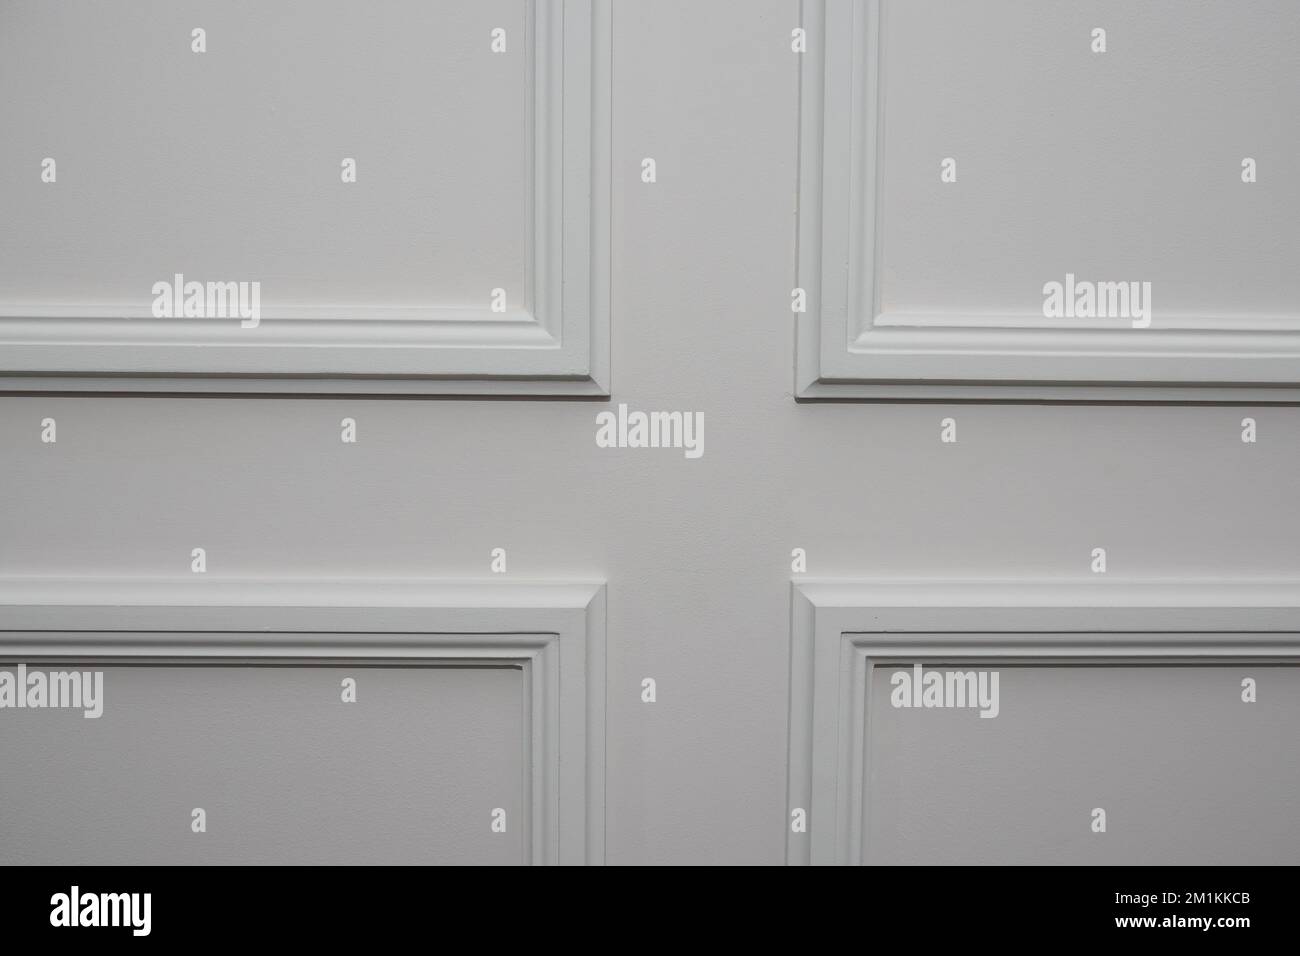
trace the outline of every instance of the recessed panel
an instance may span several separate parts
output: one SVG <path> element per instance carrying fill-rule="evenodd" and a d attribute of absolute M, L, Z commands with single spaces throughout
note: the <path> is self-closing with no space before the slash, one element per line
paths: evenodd
<path fill-rule="evenodd" d="M 0 388 L 21 390 L 586 395 L 608 393 L 610 22 L 607 0 L 394 1 L 366 6 L 334 0 L 257 3 L 72 2 L 58 5 L 19 0 L 0 9 L 0 124 L 6 133 L 0 175 Z"/>
<path fill-rule="evenodd" d="M 1150 282 L 1153 328 L 1169 328 L 1212 319 L 1219 329 L 1300 328 L 1300 229 L 1300 180 L 1288 173 L 1300 147 L 1300 129 L 1278 120 L 1279 91 L 1300 89 L 1300 66 L 1292 52 L 1300 39 L 1300 8 L 1291 3 L 1149 3 L 1039 4 L 1002 0 L 972 4 L 884 1 L 880 20 L 881 134 L 877 184 L 880 206 L 878 312 L 901 324 L 914 314 L 995 321 L 999 316 L 1041 326 L 1132 327 L 1124 316 L 1043 316 L 1043 284 L 1074 274 L 1078 282 Z M 1255 160 L 1256 182 L 1242 182 L 1243 158 Z M 1104 29 L 1105 52 L 1094 52 L 1093 29 Z M 942 160 L 953 159 L 953 182 L 943 182 Z"/>
<path fill-rule="evenodd" d="M 801 582 L 795 586 L 792 619 L 788 862 L 798 864 L 954 863 L 967 864 L 1287 863 L 1300 852 L 1300 833 L 1288 795 L 1300 785 L 1293 730 L 1300 715 L 1300 611 L 1290 582 L 909 580 L 870 582 Z"/>
<path fill-rule="evenodd" d="M 102 672 L 101 715 L 87 719 L 84 708 L 3 709 L 0 713 L 0 859 L 4 864 L 103 865 L 165 864 L 506 864 L 527 862 L 530 812 L 528 684 L 518 666 L 105 665 L 62 662 L 26 665 L 28 672 Z M 495 810 L 504 811 L 505 832 L 493 832 Z M 197 808 L 203 811 L 205 832 L 195 832 Z M 0 670 L 15 673 L 15 664 L 6 661 Z"/>
<path fill-rule="evenodd" d="M 797 268 L 804 308 L 797 310 L 797 396 L 803 398 L 1079 400 L 1098 401 L 1295 401 L 1300 377 L 1300 281 L 1291 265 L 1300 253 L 1300 180 L 1288 174 L 1300 140 L 1294 124 L 1279 123 L 1279 104 L 1297 105 L 1300 71 L 1292 51 L 1300 37 L 1300 11 L 1285 2 L 1030 4 L 1005 0 L 976 4 L 882 0 L 805 0 L 800 9 L 810 46 L 800 61 L 800 148 Z"/>
<path fill-rule="evenodd" d="M 936 692 L 926 706 L 910 707 L 912 662 L 876 663 L 870 681 L 862 857 L 872 864 L 1288 864 L 1300 856 L 1300 827 L 1295 820 L 1293 795 L 1300 789 L 1300 758 L 1293 739 L 1300 722 L 1300 667 L 1259 665 L 1205 666 L 1191 665 L 1035 666 L 1022 663 L 926 660 L 921 677 L 997 673 L 996 694 L 984 693 L 985 705 Z M 1243 679 L 1255 681 L 1255 702 L 1243 702 Z M 1093 831 L 1097 809 L 1104 811 L 1105 832 Z"/>
<path fill-rule="evenodd" d="M 261 281 L 262 306 L 283 309 L 329 306 L 365 314 L 379 307 L 477 307 L 487 311 L 492 288 L 503 287 L 523 304 L 526 260 L 530 244 L 531 144 L 528 127 L 531 59 L 523 0 L 478 2 L 280 3 L 45 3 L 19 0 L 0 11 L 0 125 L 6 131 L 0 185 L 4 224 L 0 232 L 0 303 L 8 313 L 23 305 L 149 310 L 154 283 L 181 273 L 191 280 Z M 491 29 L 506 30 L 507 53 L 490 53 Z M 55 159 L 55 182 L 42 182 L 42 160 Z M 193 29 L 205 30 L 205 52 L 194 52 Z M 348 181 L 347 159 L 355 161 L 355 182 Z"/>

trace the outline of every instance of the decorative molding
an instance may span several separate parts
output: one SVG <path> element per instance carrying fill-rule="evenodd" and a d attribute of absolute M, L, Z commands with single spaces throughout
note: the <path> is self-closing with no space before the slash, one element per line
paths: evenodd
<path fill-rule="evenodd" d="M 511 313 L 491 313 L 486 301 L 481 309 L 430 305 L 416 308 L 380 306 L 356 310 L 328 306 L 265 307 L 258 328 L 243 330 L 235 320 L 154 319 L 148 303 L 129 311 L 103 306 L 34 307 L 0 302 L 0 389 L 8 391 L 59 391 L 433 395 L 530 394 L 607 396 L 609 392 L 609 303 L 611 72 L 611 13 L 609 0 L 538 0 L 526 4 L 533 92 L 527 122 L 533 143 L 531 201 L 523 226 L 530 231 L 527 301 Z"/>
<path fill-rule="evenodd" d="M 281 581 L 0 578 L 0 659 L 118 663 L 374 662 L 425 665 L 439 661 L 515 663 L 525 671 L 531 717 L 531 809 L 527 844 L 534 864 L 600 864 L 604 862 L 605 597 L 603 584 L 504 584 L 484 582 L 441 583 L 418 581 Z"/>
<path fill-rule="evenodd" d="M 1300 316 L 1161 316 L 1155 329 L 1115 328 L 1116 323 L 1047 328 L 1041 316 L 1021 315 L 882 313 L 879 283 L 882 242 L 878 200 L 884 187 L 881 172 L 886 52 L 881 42 L 885 0 L 801 0 L 801 21 L 808 34 L 808 50 L 800 59 L 797 284 L 806 291 L 806 312 L 797 316 L 795 396 L 800 399 L 841 398 L 913 400 L 1172 401 L 1295 402 L 1300 384 Z"/>
<path fill-rule="evenodd" d="M 787 832 L 787 864 L 863 864 L 866 853 L 863 829 L 866 769 L 870 751 L 867 723 L 872 669 L 879 663 L 971 660 L 1084 664 L 1300 662 L 1300 581 L 1241 583 L 1217 581 L 1106 583 L 1097 582 L 909 581 L 873 584 L 838 582 L 795 583 L 792 595 L 788 807 L 808 810 L 807 833 Z"/>

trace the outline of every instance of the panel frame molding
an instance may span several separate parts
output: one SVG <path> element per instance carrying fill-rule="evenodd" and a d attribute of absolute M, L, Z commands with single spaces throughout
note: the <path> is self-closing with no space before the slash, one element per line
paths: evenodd
<path fill-rule="evenodd" d="M 869 754 L 870 679 L 875 666 L 976 660 L 983 664 L 1053 663 L 1057 664 L 1300 663 L 1300 581 L 1063 582 L 903 580 L 874 582 L 792 581 L 786 865 L 861 865 L 866 861 L 864 821 Z M 793 833 L 788 816 L 796 807 L 807 810 L 807 833 Z"/>
<path fill-rule="evenodd" d="M 153 318 L 150 300 L 130 309 L 98 304 L 38 306 L 0 302 L 0 391 L 349 394 L 609 396 L 610 383 L 610 274 L 612 37 L 610 0 L 530 0 L 525 9 L 532 91 L 525 120 L 532 145 L 529 203 L 523 223 L 530 236 L 523 300 L 502 313 L 490 312 L 487 288 L 481 308 L 440 306 L 340 308 L 324 304 L 266 306 L 258 328 L 242 329 L 237 319 Z"/>
<path fill-rule="evenodd" d="M 1224 328 L 1225 315 L 1156 316 L 1151 329 L 1121 328 L 1116 323 L 1045 328 L 1028 316 L 945 313 L 882 313 L 879 284 L 882 244 L 880 206 L 887 53 L 880 38 L 888 0 L 800 0 L 800 22 L 807 31 L 808 47 L 799 66 L 799 124 L 796 247 L 797 285 L 805 290 L 807 311 L 796 315 L 795 398 L 801 399 L 1078 401 L 1097 402 L 1300 402 L 1300 316 L 1252 316 L 1253 330 Z"/>
<path fill-rule="evenodd" d="M 369 665 L 515 665 L 524 670 L 529 718 L 527 848 L 534 865 L 601 865 L 605 854 L 605 587 L 603 583 L 529 583 L 264 579 L 260 580 L 102 579 L 0 578 L 0 660 L 128 664 L 331 664 L 352 662 Z"/>

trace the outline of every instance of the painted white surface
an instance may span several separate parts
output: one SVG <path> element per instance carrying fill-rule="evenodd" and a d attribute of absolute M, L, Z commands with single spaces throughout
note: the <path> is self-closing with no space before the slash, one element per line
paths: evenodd
<path fill-rule="evenodd" d="M 797 14 L 792 0 L 619 0 L 614 6 L 612 306 L 613 400 L 636 408 L 699 409 L 709 421 L 705 458 L 595 447 L 595 414 L 608 405 L 591 401 L 307 400 L 9 395 L 0 398 L 0 573 L 7 575 L 187 575 L 191 548 L 208 549 L 207 583 L 271 576 L 484 577 L 493 547 L 508 548 L 510 576 L 608 581 L 608 862 L 780 864 L 785 858 L 790 549 L 807 549 L 810 575 L 850 579 L 957 577 L 1064 580 L 1086 574 L 1092 548 L 1107 547 L 1110 580 L 1300 577 L 1300 511 L 1294 503 L 1300 424 L 1292 408 L 795 402 L 792 394 L 797 78 L 788 36 Z M 1291 278 L 1246 292 L 1251 307 L 1263 309 Z M 340 444 L 339 420 L 357 418 L 359 443 Z M 1240 443 L 1241 418 L 1258 419 L 1259 443 Z M 40 420 L 58 419 L 59 443 L 40 443 Z M 1196 21 L 1250 6 L 1196 5 Z M 960 441 L 940 444 L 940 420 L 955 417 Z M 659 182 L 640 183 L 640 160 L 658 159 Z M 657 678 L 658 703 L 640 703 L 640 681 Z M 1288 136 L 1289 104 L 1270 127 L 1275 142 Z M 34 176 L 40 159 L 0 153 Z M 1250 56 L 1230 39 L 1218 50 L 1222 58 Z M 1209 131 L 1196 140 L 1211 152 L 1223 142 Z M 949 282 L 934 291 L 950 298 L 962 290 Z M 994 299 L 1003 286 L 975 287 Z"/>
<path fill-rule="evenodd" d="M 0 166 L 0 204 L 13 211 L 0 238 L 0 387 L 62 390 L 454 394 L 608 394 L 609 4 L 583 0 L 504 3 L 395 3 L 370 12 L 347 5 L 70 4 L 60 7 L 22 2 L 4 8 L 0 44 L 3 88 L 40 94 L 5 97 L 0 116 L 12 142 Z M 236 283 L 243 297 L 237 316 L 216 300 L 193 306 L 190 289 Z M 504 30 L 506 49 L 492 53 L 492 32 Z M 60 70 L 50 77 L 51 50 L 59 50 Z"/>
<path fill-rule="evenodd" d="M 1283 3 L 1033 5 L 1011 2 L 951 5 L 870 0 L 806 0 L 801 9 L 810 37 L 809 53 L 801 58 L 798 285 L 808 293 L 808 311 L 799 317 L 798 393 L 801 398 L 1135 400 L 1294 400 L 1300 376 L 1300 318 L 1295 309 L 1295 220 L 1300 194 L 1290 159 L 1300 147 L 1294 127 L 1279 121 L 1297 78 L 1292 48 L 1300 29 L 1296 8 Z M 1076 301 L 1075 284 L 1094 286 L 1105 305 Z M 1070 303 L 1048 304 L 1050 283 L 1060 283 Z M 1253 164 L 1253 182 L 1244 182 L 1243 162 Z M 1276 167 L 1272 179 L 1261 178 L 1260 164 Z M 1105 30 L 1104 53 L 1092 34 Z"/>

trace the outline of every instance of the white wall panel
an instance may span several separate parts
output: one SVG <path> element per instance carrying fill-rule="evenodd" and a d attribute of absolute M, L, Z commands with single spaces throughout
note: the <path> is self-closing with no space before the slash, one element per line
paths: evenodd
<path fill-rule="evenodd" d="M 789 829 L 786 862 L 821 864 L 908 863 L 1270 863 L 1292 858 L 1300 847 L 1286 820 L 1286 796 L 1300 779 L 1300 764 L 1290 743 L 1300 651 L 1300 606 L 1292 582 L 931 582 L 795 584 L 792 611 L 789 805 L 806 813 L 804 830 Z M 926 671 L 987 679 L 973 705 L 965 680 L 925 700 Z M 1252 781 L 1227 797 L 1219 780 L 1229 767 Z M 1091 830 L 1095 809 L 1106 811 L 1106 832 Z M 1274 824 L 1242 827 L 1243 811 Z M 1255 680 L 1256 700 L 1246 702 L 1241 681 Z"/>
<path fill-rule="evenodd" d="M 1276 113 L 1275 90 L 1296 88 L 1300 75 L 1292 50 L 1300 35 L 1300 10 L 1289 4 L 1104 3 L 1073 7 L 1012 1 L 963 4 L 877 0 L 806 0 L 802 8 L 810 46 L 801 61 L 798 283 L 808 294 L 807 312 L 799 316 L 797 394 L 802 397 L 1074 399 L 1101 400 L 1293 400 L 1300 373 L 1299 241 L 1292 224 L 1300 213 L 1300 178 L 1293 176 L 1300 135 Z M 1054 281 L 1072 304 L 1049 316 L 1047 286 Z M 1095 28 L 1106 30 L 1106 52 L 1093 52 Z M 1243 182 L 1243 160 L 1254 160 L 1256 180 Z M 956 175 L 943 181 L 945 160 Z"/>
<path fill-rule="evenodd" d="M 290 807 L 255 780 L 257 764 L 275 764 L 278 749 L 299 745 L 317 750 L 317 761 L 287 756 L 272 774 L 297 767 L 296 785 L 330 786 L 329 765 L 345 775 L 362 759 L 378 777 L 405 765 L 393 786 L 418 788 L 421 777 L 478 769 L 488 777 L 447 784 L 444 793 L 455 807 L 435 809 L 423 825 L 449 828 L 407 845 L 401 853 L 466 855 L 490 829 L 494 808 L 507 809 L 506 843 L 534 864 L 604 862 L 604 590 L 602 585 L 266 580 L 261 581 L 8 579 L 0 583 L 0 662 L 62 670 L 107 667 L 101 717 L 71 729 L 97 732 L 105 753 L 128 756 L 139 762 L 129 781 L 135 805 L 160 811 L 183 796 L 156 757 L 120 737 L 160 720 L 169 727 L 156 742 L 163 750 L 191 745 L 192 754 L 179 764 L 194 775 L 193 806 L 214 805 L 239 832 L 214 840 L 217 858 L 245 860 L 264 825 L 244 826 L 243 819 L 290 813 Z M 44 833 L 56 828 L 69 793 L 49 804 L 33 802 L 30 787 L 41 779 L 44 748 L 69 732 L 65 722 L 34 725 L 7 740 L 2 754 L 18 788 L 9 800 L 5 827 Z M 482 754 L 453 737 L 435 736 L 425 766 L 412 770 L 411 737 L 442 715 L 451 726 L 471 727 L 474 714 L 454 705 L 470 703 L 477 687 L 481 701 L 507 703 L 475 732 Z M 62 767 L 63 784 L 79 781 L 93 823 L 122 812 L 127 828 L 144 834 L 157 823 L 106 803 L 92 766 L 78 779 L 75 761 Z M 294 818 L 268 837 L 279 843 L 281 862 L 323 860 L 311 827 Z M 305 714 L 323 713 L 322 694 L 332 707 L 387 713 L 360 730 L 329 715 L 338 735 L 297 732 Z M 203 860 L 201 849 L 172 841 L 160 827 L 131 851 L 154 862 Z M 342 703 L 339 682 L 311 676 L 315 667 L 357 669 L 357 703 Z M 363 803 L 364 787 L 356 780 L 316 809 L 338 816 Z M 466 818 L 466 795 L 502 790 L 513 771 L 522 787 Z M 68 859 L 70 848 L 19 843 L 15 856 Z M 419 819 L 401 812 L 390 817 L 385 846 Z M 212 678 L 186 673 L 185 666 L 229 671 L 227 698 Z M 233 708 L 230 734 L 214 741 L 211 721 Z M 182 834 L 192 807 L 170 805 Z M 263 738 L 245 715 L 253 707 L 269 729 Z M 251 677 L 243 668 L 280 667 L 288 675 L 277 680 L 270 671 Z M 231 765 L 231 778 L 204 776 L 204 768 Z M 383 756 L 388 733 L 405 757 Z M 376 800 L 422 800 L 418 791 L 399 798 L 390 791 Z M 467 686 L 439 695 L 439 684 L 456 684 L 458 674 Z M 369 667 L 392 672 L 371 680 L 363 674 Z M 40 712 L 40 717 L 67 718 L 68 712 Z M 512 754 L 511 734 L 523 744 Z M 143 677 L 142 665 L 161 668 Z"/>
<path fill-rule="evenodd" d="M 610 18 L 602 0 L 545 0 L 541 2 L 333 4 L 45 4 L 20 1 L 0 15 L 0 122 L 7 140 L 1 167 L 0 374 L 8 388 L 191 391 L 604 394 L 608 388 Z M 204 309 L 160 317 L 154 306 L 180 295 L 157 290 L 157 282 L 188 290 L 202 283 Z M 207 295 L 208 283 L 246 283 L 242 313 Z M 492 30 L 505 30 L 505 51 L 492 53 Z M 192 29 L 205 29 L 205 51 L 195 53 Z M 343 181 L 346 159 L 356 162 L 356 182 Z M 53 182 L 42 179 L 46 158 L 55 160 Z"/>

